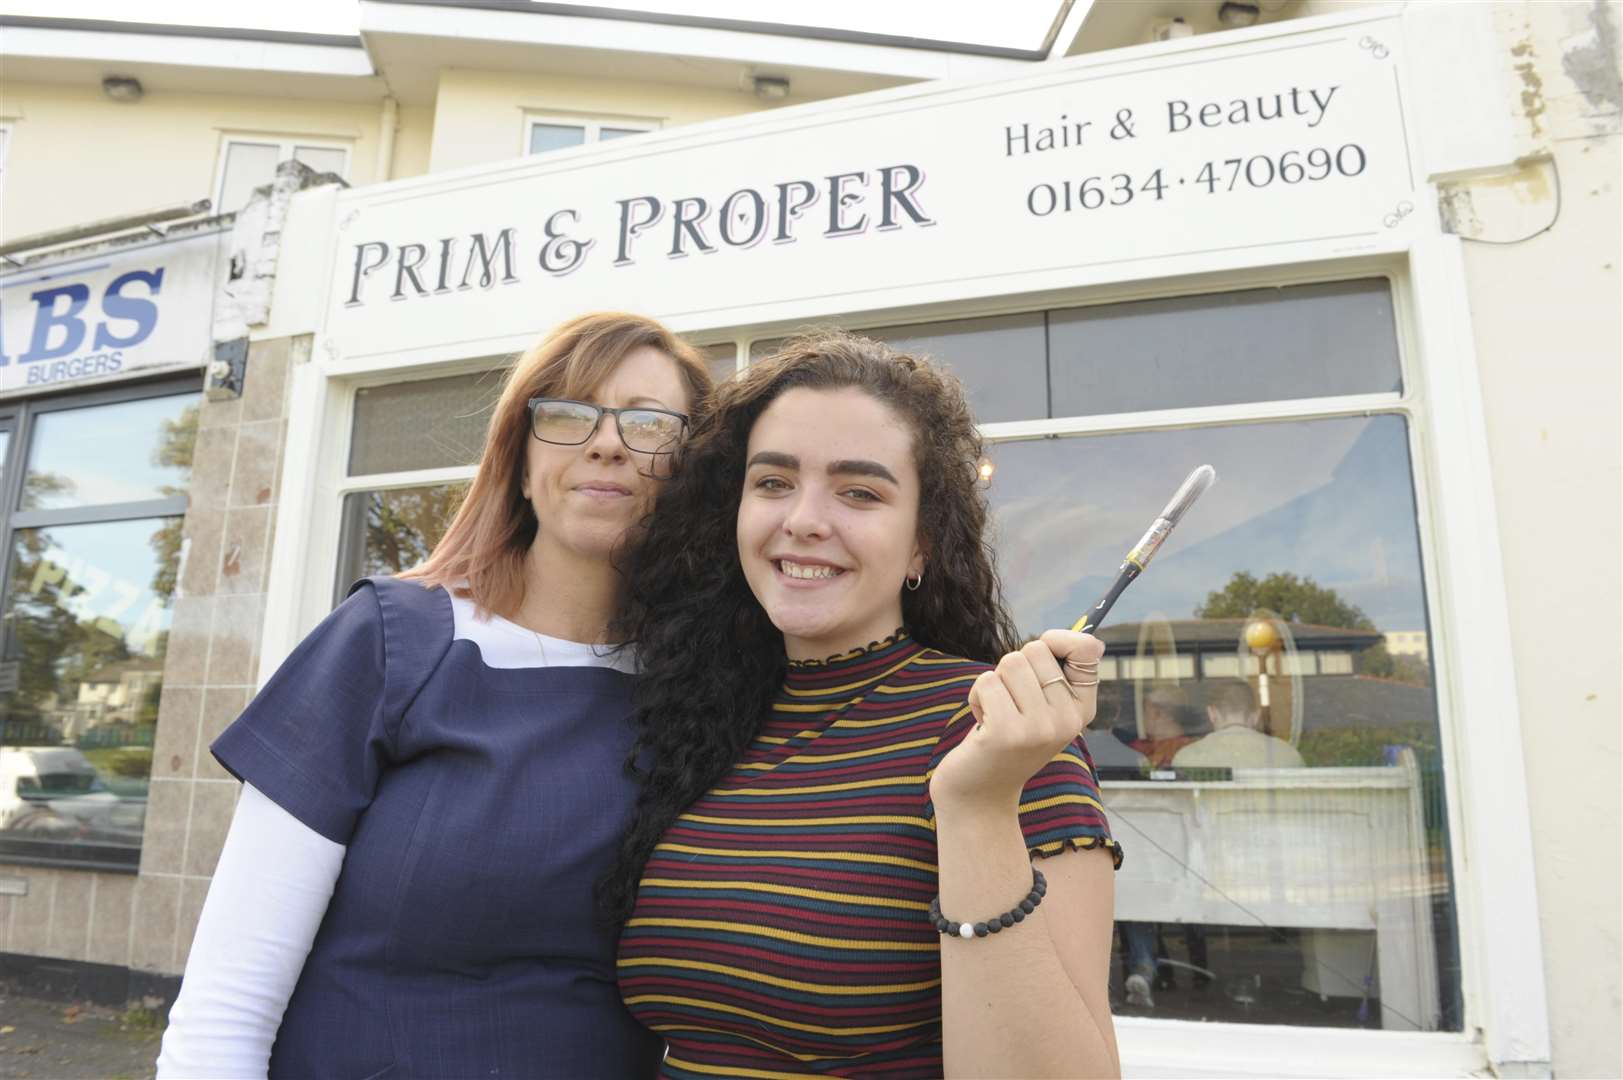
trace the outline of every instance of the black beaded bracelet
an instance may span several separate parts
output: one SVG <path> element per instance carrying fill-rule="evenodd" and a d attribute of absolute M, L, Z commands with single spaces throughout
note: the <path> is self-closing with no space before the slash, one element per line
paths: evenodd
<path fill-rule="evenodd" d="M 1041 871 L 1033 867 L 1033 885 L 1031 891 L 1010 911 L 983 922 L 973 923 L 959 923 L 946 919 L 941 912 L 939 894 L 929 904 L 929 919 L 940 934 L 968 939 L 997 933 L 1022 921 L 1040 904 L 1046 892 L 1046 881 Z"/>

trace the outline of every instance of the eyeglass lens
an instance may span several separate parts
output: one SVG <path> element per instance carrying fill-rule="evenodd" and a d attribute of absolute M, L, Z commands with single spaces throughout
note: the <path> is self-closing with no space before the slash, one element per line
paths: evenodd
<path fill-rule="evenodd" d="M 586 442 L 592 435 L 602 414 L 597 407 L 577 402 L 555 401 L 538 403 L 534 408 L 534 434 L 543 441 L 566 445 L 576 445 Z M 629 450 L 652 453 L 668 450 L 682 436 L 683 426 L 681 419 L 676 415 L 652 410 L 623 410 L 616 414 L 621 439 Z"/>

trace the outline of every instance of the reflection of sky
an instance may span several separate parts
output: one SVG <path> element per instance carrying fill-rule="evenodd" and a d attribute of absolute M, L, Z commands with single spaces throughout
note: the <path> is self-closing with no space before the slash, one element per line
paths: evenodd
<path fill-rule="evenodd" d="M 35 494 L 28 502 L 29 507 L 41 509 L 107 504 L 163 497 L 162 487 L 185 488 L 189 469 L 156 466 L 153 459 L 161 440 L 163 420 L 175 422 L 196 399 L 196 394 L 180 395 L 39 414 L 34 422 L 28 475 L 47 474 L 72 481 L 69 491 Z"/>
<path fill-rule="evenodd" d="M 90 622 L 105 616 L 113 618 L 125 628 L 126 640 L 133 651 L 142 652 L 152 649 L 151 635 L 169 629 L 169 610 L 151 588 L 158 562 L 151 538 L 169 519 L 140 519 L 136 520 L 53 527 L 44 531 L 47 559 L 67 570 L 67 580 L 86 590 L 70 600 L 72 614 L 82 622 Z M 34 582 L 14 570 L 13 591 L 26 595 Z"/>
<path fill-rule="evenodd" d="M 1184 618 L 1241 569 L 1259 577 L 1282 571 L 1313 579 L 1359 607 L 1384 631 L 1426 628 L 1405 422 L 1395 415 L 1041 440 L 1001 444 L 990 451 L 997 466 L 991 489 L 1001 569 L 1011 606 L 1022 632 L 1069 624 L 1106 590 L 1124 553 L 1137 540 L 1195 464 L 1212 463 L 1219 481 L 1195 506 L 1143 576 L 1124 594 L 1109 618 L 1116 622 L 1135 622 L 1155 612 Z"/>

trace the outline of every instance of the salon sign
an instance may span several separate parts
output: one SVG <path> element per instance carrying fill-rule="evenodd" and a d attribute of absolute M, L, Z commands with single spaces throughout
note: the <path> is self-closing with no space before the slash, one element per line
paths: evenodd
<path fill-rule="evenodd" d="M 584 310 L 610 308 L 646 312 L 687 330 L 817 318 L 863 310 L 1090 284 L 1207 268 L 1190 260 L 1292 261 L 1305 250 L 1342 255 L 1391 248 L 1414 223 L 1418 181 L 1406 136 L 1398 20 L 1386 18 L 1217 46 L 1185 42 L 1127 59 L 1080 58 L 1000 81 L 928 84 L 656 133 L 489 167 L 346 192 L 339 198 L 336 247 L 322 347 L 332 364 L 388 364 L 507 352 L 523 347 L 552 322 Z"/>
<path fill-rule="evenodd" d="M 217 233 L 135 245 L 53 264 L 19 269 L 0 274 L 0 396 L 35 393 L 164 368 L 198 367 L 208 358 L 211 336 L 211 307 L 220 241 Z"/>

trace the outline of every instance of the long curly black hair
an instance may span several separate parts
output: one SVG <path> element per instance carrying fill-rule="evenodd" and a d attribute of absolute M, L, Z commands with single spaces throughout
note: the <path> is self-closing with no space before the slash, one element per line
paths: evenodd
<path fill-rule="evenodd" d="M 911 428 L 920 488 L 918 527 L 927 567 L 920 588 L 902 592 L 904 624 L 917 641 L 952 654 L 993 664 L 1020 640 L 1003 601 L 987 532 L 988 508 L 979 476 L 983 447 L 960 382 L 942 370 L 872 340 L 837 331 L 824 331 L 788 342 L 779 352 L 718 387 L 711 411 L 694 432 L 626 563 L 628 602 L 620 633 L 638 646 L 642 668 L 637 691 L 638 741 L 627 766 L 643 778 L 632 824 L 623 838 L 617 866 L 597 887 L 601 914 L 619 924 L 630 915 L 644 865 L 667 829 L 689 805 L 725 775 L 757 733 L 785 676 L 786 660 L 782 636 L 751 592 L 738 559 L 735 532 L 744 481 L 749 437 L 757 419 L 776 398 L 790 389 L 860 389 L 894 410 Z"/>

